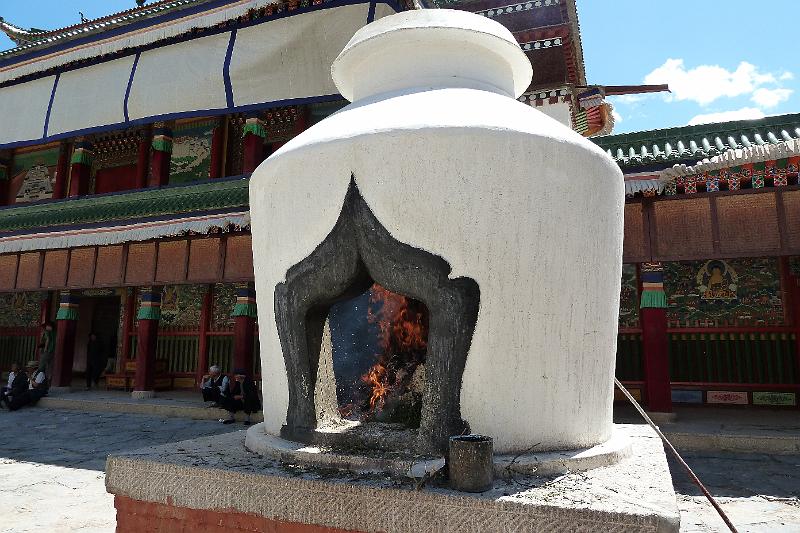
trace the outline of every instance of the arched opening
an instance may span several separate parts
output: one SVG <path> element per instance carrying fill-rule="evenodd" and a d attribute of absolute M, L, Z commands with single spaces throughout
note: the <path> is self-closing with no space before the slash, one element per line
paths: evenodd
<path fill-rule="evenodd" d="M 460 413 L 460 396 L 462 377 L 477 317 L 480 295 L 478 284 L 470 278 L 449 279 L 450 265 L 441 258 L 398 241 L 381 225 L 361 196 L 352 180 L 339 219 L 324 241 L 308 257 L 288 269 L 285 282 L 276 286 L 274 296 L 276 319 L 289 382 L 289 405 L 283 437 L 304 442 L 320 442 L 321 436 L 316 430 L 319 419 L 315 395 L 325 328 L 332 306 L 362 295 L 375 284 L 412 302 L 416 309 L 424 309 L 427 334 L 424 357 L 425 374 L 415 446 L 420 451 L 444 451 L 449 436 L 460 434 L 468 428 Z M 394 376 L 405 364 L 395 363 Z"/>

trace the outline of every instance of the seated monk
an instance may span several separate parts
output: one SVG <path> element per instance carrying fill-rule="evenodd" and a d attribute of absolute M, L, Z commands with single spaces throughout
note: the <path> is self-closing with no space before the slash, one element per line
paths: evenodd
<path fill-rule="evenodd" d="M 49 382 L 44 370 L 36 370 L 40 366 L 38 361 L 28 361 L 27 368 L 30 375 L 29 384 L 27 390 L 9 397 L 8 406 L 11 411 L 15 411 L 26 405 L 34 405 L 39 399 L 47 394 L 49 389 Z"/>
<path fill-rule="evenodd" d="M 13 363 L 9 376 L 8 385 L 0 389 L 0 407 L 6 407 L 14 396 L 19 396 L 27 392 L 29 387 L 28 376 L 25 371 L 20 371 L 18 363 Z"/>
<path fill-rule="evenodd" d="M 203 376 L 200 386 L 204 402 L 215 402 L 208 407 L 219 407 L 223 393 L 228 387 L 229 378 L 221 374 L 220 368 L 216 365 L 209 367 L 209 374 Z"/>
<path fill-rule="evenodd" d="M 230 417 L 219 420 L 225 424 L 230 424 L 235 422 L 235 413 L 239 411 L 244 411 L 246 415 L 246 419 L 243 425 L 251 425 L 250 415 L 261 410 L 261 403 L 257 389 L 253 380 L 249 377 L 244 369 L 236 369 L 234 379 L 229 385 L 227 393 L 223 398 L 222 407 L 228 411 Z"/>

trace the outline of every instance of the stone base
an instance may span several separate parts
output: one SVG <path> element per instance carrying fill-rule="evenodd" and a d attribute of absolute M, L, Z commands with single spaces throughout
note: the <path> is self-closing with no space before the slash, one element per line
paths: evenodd
<path fill-rule="evenodd" d="M 397 453 L 368 454 L 353 453 L 290 441 L 276 436 L 265 434 L 263 422 L 248 429 L 245 444 L 246 448 L 263 456 L 286 463 L 319 468 L 330 468 L 353 473 L 385 473 L 395 476 L 418 477 L 435 472 L 444 466 L 444 457 L 427 457 L 409 453 Z M 518 474 L 543 476 L 588 470 L 617 463 L 632 454 L 631 440 L 624 430 L 616 425 L 611 439 L 595 447 L 575 450 L 520 454 L 494 455 L 495 478 L 508 478 Z"/>
<path fill-rule="evenodd" d="M 674 423 L 677 419 L 677 414 L 673 412 L 653 412 L 647 411 L 647 414 L 656 425 L 661 426 L 661 425 Z"/>
<path fill-rule="evenodd" d="M 460 493 L 448 489 L 442 480 L 387 476 L 383 474 L 345 474 L 327 469 L 303 467 L 264 458 L 244 448 L 245 432 L 236 432 L 160 446 L 109 456 L 106 469 L 106 487 L 114 495 L 118 513 L 118 531 L 236 531 L 333 533 L 339 531 L 401 533 L 538 531 L 571 531 L 592 532 L 629 531 L 678 532 L 680 521 L 671 479 L 661 442 L 649 427 L 622 424 L 616 428 L 632 441 L 631 454 L 618 463 L 583 472 L 546 477 L 521 474 L 496 480 L 493 489 L 481 494 Z"/>
<path fill-rule="evenodd" d="M 131 398 L 136 399 L 149 399 L 155 397 L 155 391 L 151 390 L 147 391 L 137 391 L 135 390 L 131 392 Z"/>

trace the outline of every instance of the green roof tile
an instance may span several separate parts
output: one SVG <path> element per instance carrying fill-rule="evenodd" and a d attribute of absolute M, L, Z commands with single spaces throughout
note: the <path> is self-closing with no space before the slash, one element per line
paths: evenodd
<path fill-rule="evenodd" d="M 140 190 L 125 193 L 84 197 L 25 205 L 0 209 L 0 233 L 52 227 L 118 222 L 153 217 L 185 214 L 240 207 L 247 209 L 249 204 L 248 178 L 210 181 L 194 185 Z"/>
<path fill-rule="evenodd" d="M 697 161 L 718 155 L 728 150 L 758 145 L 776 144 L 785 140 L 800 138 L 800 113 L 767 117 L 755 120 L 745 120 L 661 129 L 591 138 L 591 140 L 606 151 L 624 170 L 642 166 L 651 166 L 663 163 L 664 167 L 683 161 Z"/>

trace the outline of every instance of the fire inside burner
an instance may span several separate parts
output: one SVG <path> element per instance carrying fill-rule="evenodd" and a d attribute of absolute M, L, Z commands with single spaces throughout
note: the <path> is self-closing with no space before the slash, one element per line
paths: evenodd
<path fill-rule="evenodd" d="M 337 304 L 330 309 L 330 321 L 333 344 L 333 362 L 337 385 L 337 398 L 341 417 L 352 420 L 402 423 L 412 427 L 419 426 L 425 378 L 425 361 L 428 333 L 428 310 L 421 302 L 387 290 L 375 283 L 367 292 L 351 300 Z"/>

